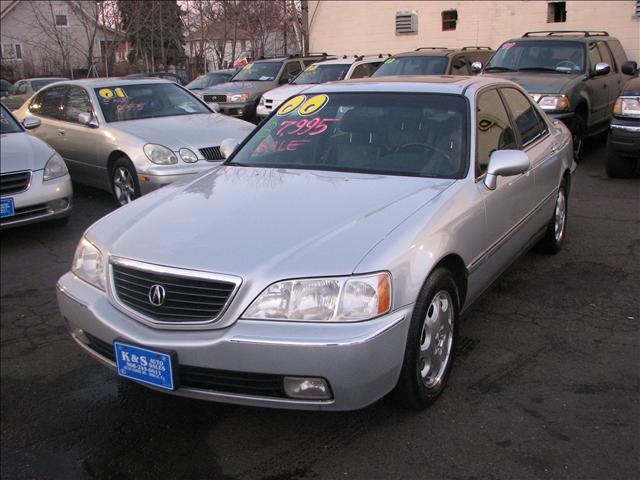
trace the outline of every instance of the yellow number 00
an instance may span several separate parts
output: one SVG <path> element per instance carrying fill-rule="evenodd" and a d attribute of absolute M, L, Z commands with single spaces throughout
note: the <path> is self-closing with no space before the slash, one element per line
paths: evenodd
<path fill-rule="evenodd" d="M 308 100 L 300 107 L 299 112 L 302 116 L 310 115 L 318 111 L 325 106 L 329 99 L 328 95 L 316 95 Z"/>

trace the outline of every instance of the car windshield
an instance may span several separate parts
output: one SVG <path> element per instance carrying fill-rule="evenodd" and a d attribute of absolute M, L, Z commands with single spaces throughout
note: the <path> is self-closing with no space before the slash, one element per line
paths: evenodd
<path fill-rule="evenodd" d="M 37 91 L 46 86 L 52 83 L 59 81 L 66 80 L 63 78 L 51 78 L 53 79 L 49 79 L 33 80 L 31 82 L 31 86 L 33 90 L 33 91 Z"/>
<path fill-rule="evenodd" d="M 447 73 L 448 58 L 440 56 L 409 56 L 405 57 L 392 57 L 386 60 L 371 77 L 402 75 L 442 75 Z"/>
<path fill-rule="evenodd" d="M 212 113 L 205 106 L 190 94 L 174 83 L 154 83 L 120 85 L 116 85 L 94 89 L 104 116 L 107 122 L 111 122 L 161 117 Z"/>
<path fill-rule="evenodd" d="M 282 65 L 282 62 L 259 62 L 257 63 L 252 63 L 245 65 L 241 71 L 234 76 L 232 80 L 233 82 L 240 81 L 274 81 Z"/>
<path fill-rule="evenodd" d="M 0 107 L 0 133 L 3 134 L 13 133 L 17 133 L 22 131 L 22 129 L 18 123 L 12 115 L 8 111 L 2 104 Z"/>
<path fill-rule="evenodd" d="M 441 178 L 461 178 L 467 169 L 466 128 L 467 123 L 466 102 L 462 96 L 441 94 L 403 93 L 379 93 L 344 93 L 300 95 L 292 98 L 280 106 L 276 114 L 271 117 L 227 163 L 231 165 L 279 168 L 325 170 Z"/>
<path fill-rule="evenodd" d="M 585 73 L 585 49 L 583 43 L 563 40 L 544 40 L 537 41 L 533 40 L 505 42 L 497 51 L 485 68 L 485 72 L 514 71 L 538 71 L 568 74 Z"/>
<path fill-rule="evenodd" d="M 298 85 L 327 83 L 325 82 L 343 80 L 351 64 L 312 64 L 305 69 L 292 83 Z"/>
<path fill-rule="evenodd" d="M 206 74 L 198 77 L 188 84 L 187 83 L 186 88 L 191 89 L 204 89 L 212 85 L 226 82 L 230 79 L 231 75 L 229 74 Z"/>

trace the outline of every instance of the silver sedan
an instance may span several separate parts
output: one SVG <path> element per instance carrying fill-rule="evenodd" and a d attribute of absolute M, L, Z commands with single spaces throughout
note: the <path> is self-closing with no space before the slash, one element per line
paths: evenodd
<path fill-rule="evenodd" d="M 0 134 L 1 138 L 0 161 L 0 227 L 5 228 L 48 220 L 62 225 L 67 223 L 72 207 L 72 185 L 64 160 L 49 146 L 44 142 L 27 134 L 25 128 L 35 128 L 40 124 L 38 119 L 29 119 L 22 125 L 14 118 L 5 106 L 0 105 Z"/>
<path fill-rule="evenodd" d="M 80 241 L 71 270 L 58 281 L 58 302 L 72 336 L 84 350 L 122 376 L 165 392 L 207 400 L 282 408 L 341 410 L 362 408 L 395 389 L 407 404 L 420 408 L 434 401 L 445 387 L 454 357 L 461 316 L 519 255 L 534 245 L 545 253 L 558 253 L 564 241 L 573 159 L 570 132 L 560 123 L 549 119 L 519 86 L 509 81 L 474 77 L 383 77 L 316 86 L 284 102 L 237 150 L 231 141 L 222 143 L 224 152 L 234 151 L 222 166 L 187 184 L 165 188 L 93 224 Z"/>
<path fill-rule="evenodd" d="M 244 138 L 255 127 L 249 123 L 214 113 L 200 100 L 185 89 L 169 81 L 161 80 L 89 79 L 56 83 L 41 90 L 14 113 L 21 121 L 29 117 L 40 118 L 42 125 L 32 130 L 33 134 L 48 143 L 64 157 L 74 181 L 111 191 L 118 204 L 123 205 L 144 194 L 166 184 L 201 173 L 223 160 L 219 147 L 222 140 L 228 137 Z"/>

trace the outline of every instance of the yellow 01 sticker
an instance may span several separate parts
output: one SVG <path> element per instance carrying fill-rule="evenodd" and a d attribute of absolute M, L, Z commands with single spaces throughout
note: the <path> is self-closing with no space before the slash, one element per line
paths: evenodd
<path fill-rule="evenodd" d="M 279 109 L 277 113 L 278 116 L 282 116 L 287 115 L 292 112 L 301 105 L 306 99 L 306 95 L 299 95 L 292 98 L 288 101 L 283 104 Z"/>
<path fill-rule="evenodd" d="M 113 98 L 115 94 L 114 94 L 113 90 L 106 88 L 104 88 L 99 90 L 99 94 L 102 98 L 109 99 Z"/>
<path fill-rule="evenodd" d="M 300 115 L 305 116 L 310 115 L 317 112 L 325 106 L 328 102 L 329 98 L 327 95 L 322 94 L 312 97 L 308 100 L 300 107 L 299 112 Z"/>

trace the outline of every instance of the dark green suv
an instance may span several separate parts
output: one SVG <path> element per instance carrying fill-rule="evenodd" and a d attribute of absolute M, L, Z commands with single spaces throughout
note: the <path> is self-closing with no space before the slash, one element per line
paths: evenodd
<path fill-rule="evenodd" d="M 549 116 L 562 120 L 573 133 L 574 153 L 577 160 L 582 156 L 585 137 L 605 131 L 612 117 L 612 107 L 623 86 L 630 77 L 623 72 L 623 65 L 628 61 L 625 52 L 619 41 L 604 31 L 542 31 L 525 33 L 522 37 L 504 42 L 483 69 L 483 74 L 503 77 L 520 84 Z"/>

